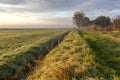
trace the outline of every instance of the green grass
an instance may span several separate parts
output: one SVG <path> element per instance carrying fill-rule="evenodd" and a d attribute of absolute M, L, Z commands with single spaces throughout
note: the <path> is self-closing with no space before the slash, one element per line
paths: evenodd
<path fill-rule="evenodd" d="M 81 31 L 80 33 L 83 37 L 88 43 L 89 44 L 91 49 L 93 50 L 94 54 L 93 54 L 95 57 L 94 63 L 95 63 L 93 67 L 94 67 L 96 71 L 95 72 L 97 71 L 97 74 L 92 77 L 96 77 L 100 79 L 107 80 L 118 80 L 120 79 L 119 75 L 120 77 L 120 45 L 110 40 L 106 39 L 101 32 L 94 31 L 90 31 L 84 32 Z"/>
<path fill-rule="evenodd" d="M 33 72 L 31 72 L 27 79 L 28 80 L 39 80 L 37 79 L 44 80 L 118 80 L 120 79 L 119 75 L 120 77 L 120 45 L 112 41 L 105 38 L 101 32 L 97 31 L 72 31 L 69 35 L 64 38 L 63 42 L 49 53 L 45 58 L 42 63 L 38 64 L 39 65 L 35 68 Z"/>
<path fill-rule="evenodd" d="M 17 49 L 19 49 L 28 45 L 32 44 L 37 45 L 38 43 L 38 46 L 40 42 L 42 43 L 50 39 L 50 38 L 55 36 L 55 34 L 53 36 L 53 33 L 57 33 L 56 34 L 56 35 L 60 34 L 60 33 L 65 31 L 63 30 L 64 31 L 60 30 L 54 30 L 56 31 L 52 30 L 7 30 L 9 31 L 5 30 L 6 31 L 2 30 L 4 31 L 0 31 L 0 36 L 1 34 L 0 39 L 0 44 L 1 42 L 0 47 L 0 55 L 3 55 L 7 54 L 7 55 L 12 53 L 13 55 L 13 51 L 17 51 Z"/>
<path fill-rule="evenodd" d="M 67 34 L 66 30 L 11 30 L 5 31 L 7 30 L 1 30 L 0 33 L 0 50 L 0 79 L 12 80 L 17 79 L 17 80 L 21 79 L 30 80 L 120 80 L 120 46 L 119 31 L 109 32 L 105 32 L 90 30 L 89 31 L 80 29 L 82 30 L 72 30 L 67 36 Z"/>
<path fill-rule="evenodd" d="M 54 45 L 58 43 L 58 40 L 65 36 L 68 33 L 64 33 L 68 30 L 0 30 L 1 35 L 0 38 L 0 79 L 18 79 L 24 77 L 25 74 L 26 76 L 26 72 L 30 71 L 34 65 L 35 64 L 34 62 L 37 58 L 39 55 L 43 55 L 49 51 Z"/>
<path fill-rule="evenodd" d="M 89 74 L 88 69 L 90 65 L 91 65 L 94 58 L 91 54 L 92 52 L 86 42 L 77 32 L 78 31 L 73 31 L 71 32 L 70 32 L 68 36 L 66 36 L 61 44 L 60 44 L 47 55 L 42 63 L 38 64 L 38 65 L 32 73 L 28 76 L 27 80 L 39 80 L 37 79 L 42 80 L 72 80 L 89 79 L 89 76 L 91 76 L 91 74 Z"/>

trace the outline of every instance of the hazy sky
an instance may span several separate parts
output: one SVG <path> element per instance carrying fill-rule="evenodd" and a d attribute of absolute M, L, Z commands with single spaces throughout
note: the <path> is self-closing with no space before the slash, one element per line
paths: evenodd
<path fill-rule="evenodd" d="M 72 17 L 74 12 L 80 10 L 86 13 L 86 17 L 87 16 L 91 19 L 93 19 L 100 15 L 104 15 L 108 16 L 112 18 L 117 17 L 115 16 L 120 15 L 120 0 L 0 0 L 0 28 L 4 28 L 9 27 L 7 28 L 14 27 L 12 28 L 18 27 L 25 28 L 29 27 L 32 28 L 40 27 L 44 28 L 49 27 L 72 27 Z"/>

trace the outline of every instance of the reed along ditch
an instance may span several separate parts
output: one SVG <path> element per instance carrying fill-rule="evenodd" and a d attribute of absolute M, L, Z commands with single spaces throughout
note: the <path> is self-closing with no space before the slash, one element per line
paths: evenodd
<path fill-rule="evenodd" d="M 59 44 L 70 31 L 68 31 L 66 32 L 61 34 L 56 37 L 53 38 L 49 40 L 44 43 L 40 44 L 40 46 L 34 47 L 33 47 L 29 50 L 24 53 L 17 55 L 18 56 L 14 58 L 16 59 L 8 61 L 8 63 L 1 66 L 0 67 L 0 80 L 24 80 L 31 71 L 33 71 L 35 66 L 37 66 L 37 63 L 40 63 L 44 58 L 47 54 L 48 52 L 49 54 L 49 51 Z"/>

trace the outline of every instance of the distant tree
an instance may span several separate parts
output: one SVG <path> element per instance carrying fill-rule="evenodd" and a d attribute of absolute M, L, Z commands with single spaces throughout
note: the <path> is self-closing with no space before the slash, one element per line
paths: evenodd
<path fill-rule="evenodd" d="M 114 30 L 120 30 L 120 16 L 117 16 L 114 20 L 113 18 L 112 26 Z"/>
<path fill-rule="evenodd" d="M 73 19 L 73 23 L 79 28 L 82 26 L 84 26 L 88 24 L 89 20 L 89 18 L 85 16 L 85 15 L 82 11 L 78 11 L 74 13 Z"/>
<path fill-rule="evenodd" d="M 102 27 L 110 26 L 111 24 L 111 19 L 108 17 L 104 16 L 100 16 L 98 17 L 94 20 L 94 24 Z"/>
<path fill-rule="evenodd" d="M 85 17 L 82 22 L 83 27 L 84 26 L 87 26 L 90 22 L 89 18 L 87 17 Z"/>

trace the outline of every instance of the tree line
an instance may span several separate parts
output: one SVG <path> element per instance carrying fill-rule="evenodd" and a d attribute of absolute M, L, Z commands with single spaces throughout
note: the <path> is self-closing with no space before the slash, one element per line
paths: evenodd
<path fill-rule="evenodd" d="M 120 16 L 117 16 L 117 17 L 113 19 L 109 19 L 111 18 L 107 16 L 99 16 L 95 19 L 94 20 L 90 20 L 89 17 L 86 16 L 84 12 L 80 11 L 76 11 L 74 14 L 73 19 L 73 23 L 79 28 L 85 26 L 83 27 L 88 26 L 95 25 L 95 27 L 103 28 L 111 30 L 120 30 Z"/>

